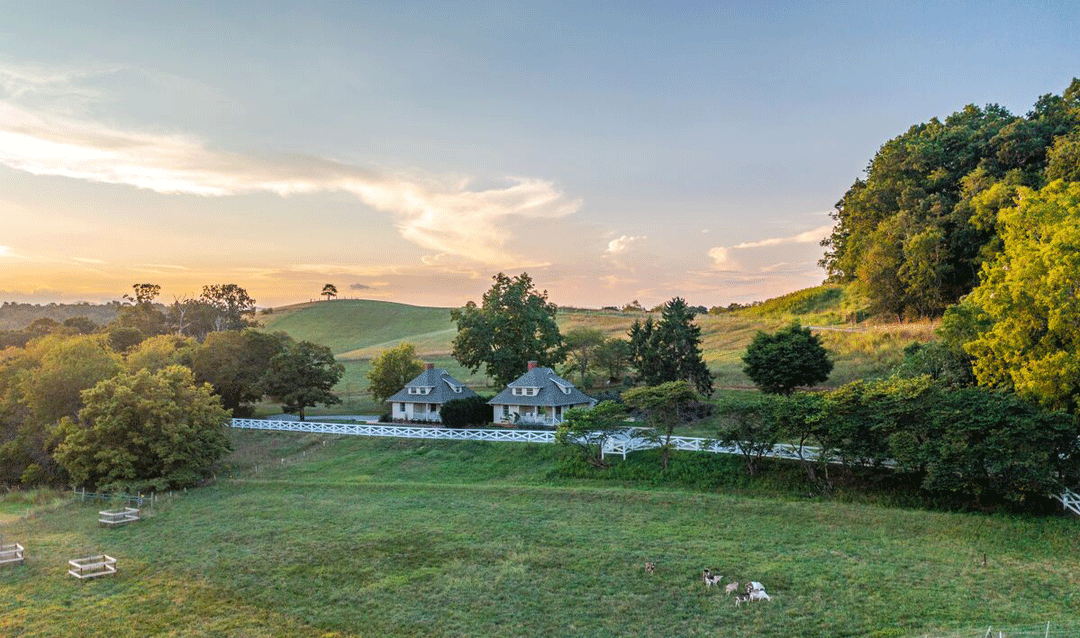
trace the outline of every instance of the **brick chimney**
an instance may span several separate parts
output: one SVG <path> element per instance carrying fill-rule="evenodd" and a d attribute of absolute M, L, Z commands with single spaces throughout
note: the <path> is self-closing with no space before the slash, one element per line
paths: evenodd
<path fill-rule="evenodd" d="M 529 361 L 528 364 L 528 370 L 530 371 L 532 370 L 538 366 L 538 362 L 536 361 Z"/>
<path fill-rule="evenodd" d="M 434 364 L 432 363 L 425 363 L 425 370 L 431 370 L 434 368 Z"/>

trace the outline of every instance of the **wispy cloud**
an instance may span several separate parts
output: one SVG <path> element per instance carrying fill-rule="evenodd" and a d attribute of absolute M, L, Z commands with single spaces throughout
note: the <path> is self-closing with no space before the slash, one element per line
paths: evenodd
<path fill-rule="evenodd" d="M 737 249 L 757 248 L 775 246 L 787 244 L 799 244 L 818 243 L 832 232 L 833 225 L 826 225 L 792 236 L 770 238 L 753 242 L 746 242 L 730 247 Z"/>
<path fill-rule="evenodd" d="M 520 264 L 512 241 L 515 217 L 558 219 L 580 210 L 582 200 L 568 197 L 549 180 L 520 176 L 506 176 L 498 187 L 472 188 L 472 180 L 422 174 L 392 174 L 326 158 L 302 157 L 263 158 L 211 148 L 194 136 L 174 133 L 125 130 L 69 114 L 71 110 L 21 104 L 21 97 L 78 92 L 78 79 L 88 74 L 74 71 L 32 72 L 0 66 L 0 164 L 36 175 L 53 175 L 94 182 L 128 185 L 161 193 L 221 197 L 266 191 L 282 196 L 334 191 L 348 193 L 369 207 L 390 214 L 401 236 L 420 247 L 487 265 L 502 266 Z M 79 93 L 83 99 L 92 99 L 92 91 Z"/>

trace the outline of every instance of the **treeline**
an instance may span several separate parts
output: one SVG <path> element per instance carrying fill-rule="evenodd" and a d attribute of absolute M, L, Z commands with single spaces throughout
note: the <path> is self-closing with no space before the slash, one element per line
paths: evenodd
<path fill-rule="evenodd" d="M 1080 179 L 1080 80 L 1074 79 L 1062 95 L 1044 94 L 1025 116 L 1015 116 L 999 105 L 969 106 L 941 120 L 934 118 L 885 143 L 870 162 L 864 178 L 857 179 L 832 212 L 837 225 L 823 244 L 828 250 L 821 262 L 833 282 L 855 282 L 871 299 L 874 311 L 902 319 L 940 316 L 949 306 L 957 303 L 988 276 L 984 269 L 1004 251 L 1003 214 L 1022 200 L 1025 193 L 1037 192 L 1058 180 L 1074 182 Z"/>
<path fill-rule="evenodd" d="M 77 317 L 83 317 L 99 325 L 104 325 L 113 321 L 121 302 L 117 301 L 101 304 L 93 304 L 86 302 L 67 304 L 60 303 L 36 304 L 6 301 L 0 304 L 0 331 L 20 331 L 39 319 L 49 319 L 58 323 Z"/>
<path fill-rule="evenodd" d="M 99 327 L 87 319 L 72 318 L 61 323 L 41 318 L 21 333 L 26 342 L 0 350 L 0 486 L 75 485 L 112 489 L 165 489 L 195 484 L 207 476 L 215 462 L 229 450 L 223 427 L 229 416 L 249 416 L 254 404 L 268 397 L 281 403 L 286 411 L 304 414 L 305 407 L 339 401 L 330 390 L 344 372 L 327 347 L 293 340 L 283 333 L 268 334 L 252 329 L 254 302 L 240 286 L 206 286 L 203 299 L 179 302 L 167 311 L 152 302 L 159 288 L 151 284 L 137 284 L 111 324 Z"/>

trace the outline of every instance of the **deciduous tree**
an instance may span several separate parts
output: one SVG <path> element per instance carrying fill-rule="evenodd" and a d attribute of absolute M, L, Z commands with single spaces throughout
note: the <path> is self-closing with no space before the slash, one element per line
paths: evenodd
<path fill-rule="evenodd" d="M 339 381 L 344 372 L 344 366 L 336 362 L 330 348 L 305 341 L 289 345 L 270 360 L 270 364 L 263 381 L 266 394 L 281 402 L 283 410 L 288 413 L 297 412 L 301 421 L 305 418 L 305 408 L 319 404 L 332 405 L 342 402 L 332 391 L 333 386 Z"/>
<path fill-rule="evenodd" d="M 590 368 L 596 362 L 596 353 L 605 341 L 605 336 L 602 330 L 595 328 L 583 327 L 570 330 L 564 336 L 565 348 L 569 360 L 568 367 L 579 374 L 579 379 L 583 384 Z"/>
<path fill-rule="evenodd" d="M 796 323 L 773 334 L 769 334 L 759 331 L 755 336 L 742 359 L 745 365 L 743 370 L 759 389 L 768 393 L 789 395 L 796 388 L 826 381 L 834 365 L 817 336 L 812 334 L 809 328 L 803 328 Z"/>
<path fill-rule="evenodd" d="M 417 358 L 415 344 L 404 342 L 396 346 L 383 351 L 372 361 L 371 368 L 368 374 L 369 383 L 368 390 L 377 401 L 384 401 L 402 389 L 410 381 L 421 373 L 424 368 L 423 363 Z"/>
<path fill-rule="evenodd" d="M 999 222 L 1003 239 L 1003 251 L 984 267 L 980 284 L 967 299 L 984 314 L 990 325 L 965 347 L 974 358 L 974 371 L 981 385 L 1014 389 L 1019 394 L 1053 409 L 1075 411 L 1080 403 L 1080 236 L 1080 183 L 1058 180 L 1039 191 L 1021 188 L 1019 205 L 1001 210 Z"/>
<path fill-rule="evenodd" d="M 582 459 L 592 466 L 603 469 L 610 465 L 603 457 L 603 448 L 609 438 L 626 427 L 626 406 L 612 401 L 602 401 L 591 409 L 573 408 L 566 410 L 563 415 L 563 420 L 557 429 L 555 437 L 558 443 L 575 448 Z"/>
<path fill-rule="evenodd" d="M 336 286 L 327 282 L 324 286 L 320 295 L 326 297 L 328 301 L 337 296 L 338 292 Z"/>
<path fill-rule="evenodd" d="M 263 377 L 269 369 L 271 360 L 293 342 L 284 334 L 268 334 L 250 329 L 241 332 L 235 331 L 215 332 L 208 335 L 205 341 L 191 354 L 191 366 L 197 380 L 211 385 L 215 394 L 219 396 L 224 407 L 235 417 L 249 417 L 253 411 L 250 404 L 260 400 L 264 393 Z"/>
<path fill-rule="evenodd" d="M 480 307 L 471 301 L 463 308 L 451 311 L 451 319 L 457 323 L 458 333 L 453 342 L 453 356 L 464 366 L 475 372 L 482 366 L 497 385 L 505 385 L 525 372 L 529 361 L 536 361 L 543 366 L 552 366 L 563 360 L 562 340 L 556 320 L 557 306 L 547 301 L 547 292 L 537 292 L 527 272 L 512 278 L 500 272 L 493 278 L 495 283 L 484 295 Z"/>
<path fill-rule="evenodd" d="M 697 399 L 697 395 L 693 387 L 687 381 L 671 381 L 659 385 L 630 389 L 622 395 L 626 405 L 641 411 L 652 427 L 661 447 L 663 469 L 667 470 L 670 454 L 672 450 L 671 441 L 675 428 L 690 422 L 697 412 L 693 409 Z"/>
<path fill-rule="evenodd" d="M 66 417 L 58 430 L 59 444 L 54 455 L 75 483 L 94 488 L 115 489 L 139 489 L 149 487 L 160 490 L 194 485 L 209 476 L 214 463 L 230 450 L 224 427 L 227 415 L 207 385 L 196 386 L 189 370 L 180 366 L 172 366 L 152 374 L 144 369 L 132 375 L 125 373 L 99 383 L 84 393 L 85 407 L 79 413 L 77 421 Z"/>
<path fill-rule="evenodd" d="M 214 329 L 218 331 L 227 330 L 240 330 L 247 327 L 253 327 L 256 323 L 253 319 L 256 309 L 255 300 L 250 297 L 245 289 L 235 284 L 204 285 L 200 300 L 214 309 L 216 313 L 214 320 Z"/>

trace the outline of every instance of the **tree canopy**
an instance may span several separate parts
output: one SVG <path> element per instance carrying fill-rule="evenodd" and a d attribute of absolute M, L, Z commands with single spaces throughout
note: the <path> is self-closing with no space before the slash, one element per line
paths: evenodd
<path fill-rule="evenodd" d="M 695 309 L 689 307 L 682 298 L 676 297 L 661 306 L 661 320 L 654 322 L 651 316 L 644 321 L 635 320 L 629 331 L 629 346 L 632 365 L 636 368 L 642 380 L 648 385 L 656 385 L 672 381 L 683 380 L 689 382 L 702 394 L 710 395 L 713 391 L 712 376 L 704 362 L 701 346 L 701 328 L 693 323 Z"/>
<path fill-rule="evenodd" d="M 214 463 L 230 450 L 224 427 L 227 416 L 208 385 L 196 385 L 189 370 L 180 366 L 171 366 L 154 373 L 144 369 L 132 374 L 124 373 L 100 382 L 82 395 L 86 405 L 79 413 L 77 421 L 66 417 L 58 430 L 59 444 L 54 455 L 75 483 L 91 487 L 127 489 L 149 487 L 164 489 L 191 486 L 208 477 Z"/>
<path fill-rule="evenodd" d="M 833 363 L 818 337 L 807 328 L 794 324 L 773 334 L 769 334 L 759 331 L 749 345 L 743 359 L 745 372 L 758 388 L 767 393 L 789 395 L 796 388 L 826 381 L 833 367 Z"/>
<path fill-rule="evenodd" d="M 995 222 L 998 208 L 1010 205 L 1009 192 L 1017 187 L 1041 188 L 1048 180 L 1070 175 L 1076 166 L 1077 151 L 1073 141 L 1080 132 L 1080 80 L 1074 79 L 1062 95 L 1043 95 L 1025 117 L 1014 116 L 999 105 L 969 106 L 941 120 L 934 118 L 885 143 L 870 162 L 865 178 L 857 179 L 835 207 L 833 233 L 822 243 L 828 250 L 821 263 L 834 281 L 855 281 L 870 297 L 874 310 L 899 316 L 937 316 L 975 287 L 982 263 L 992 257 L 997 245 Z"/>
<path fill-rule="evenodd" d="M 641 411 L 653 428 L 661 447 L 663 468 L 667 469 L 671 450 L 671 438 L 676 427 L 690 422 L 697 415 L 693 408 L 698 396 L 689 382 L 680 380 L 667 382 L 654 386 L 635 388 L 627 391 L 622 395 L 626 405 Z"/>
<path fill-rule="evenodd" d="M 424 370 L 424 365 L 417 357 L 415 345 L 408 342 L 403 343 L 383 351 L 372 361 L 371 368 L 367 376 L 369 380 L 368 390 L 377 401 L 384 401 L 402 389 L 410 381 L 418 376 Z"/>
<path fill-rule="evenodd" d="M 305 341 L 289 344 L 280 352 L 272 357 L 263 380 L 265 393 L 282 403 L 283 412 L 298 413 L 300 420 L 304 420 L 306 408 L 319 404 L 332 405 L 342 402 L 332 391 L 333 386 L 339 381 L 344 372 L 344 366 L 336 362 L 330 348 Z"/>
<path fill-rule="evenodd" d="M 547 291 L 537 292 L 530 277 L 525 273 L 512 278 L 500 272 L 493 278 L 495 283 L 484 295 L 480 307 L 470 300 L 464 308 L 451 310 L 451 319 L 457 323 L 458 333 L 453 342 L 453 355 L 458 362 L 475 372 L 482 366 L 497 385 L 504 385 L 526 372 L 529 360 L 544 366 L 553 366 L 563 360 L 562 339 L 556 320 L 557 306 L 547 301 Z"/>
<path fill-rule="evenodd" d="M 1001 210 L 999 220 L 1003 241 L 1002 251 L 983 267 L 982 281 L 966 301 L 984 315 L 985 328 L 966 347 L 974 358 L 974 371 L 981 385 L 1013 389 L 1019 394 L 1053 409 L 1075 411 L 1080 403 L 1080 183 L 1057 180 L 1038 191 L 1020 188 L 1018 205 Z"/>

